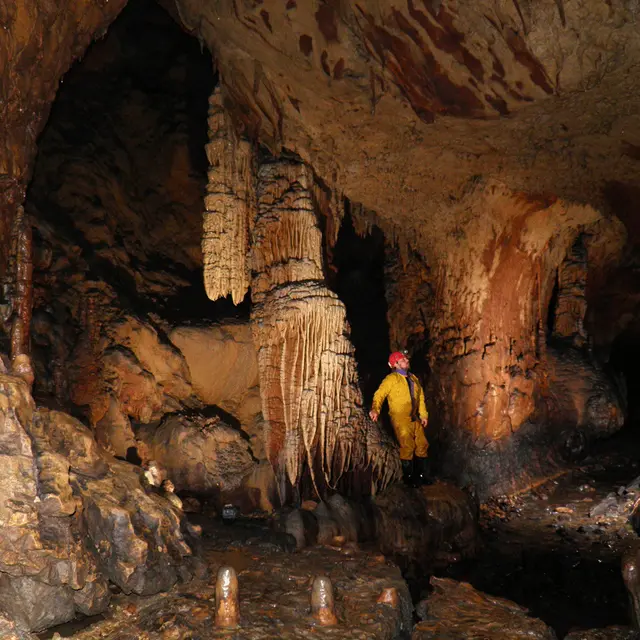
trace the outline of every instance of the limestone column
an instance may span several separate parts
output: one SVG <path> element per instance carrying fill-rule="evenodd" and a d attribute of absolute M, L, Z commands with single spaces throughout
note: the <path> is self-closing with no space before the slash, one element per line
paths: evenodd
<path fill-rule="evenodd" d="M 557 471 L 559 438 L 564 430 L 570 428 L 608 433 L 618 425 L 616 398 L 601 375 L 577 349 L 560 351 L 547 344 L 547 319 L 557 272 L 562 273 L 557 318 L 570 320 L 562 328 L 563 335 L 574 336 L 587 304 L 582 294 L 587 260 L 577 239 L 584 230 L 609 225 L 610 253 L 621 250 L 619 222 L 606 220 L 593 207 L 514 193 L 503 185 L 490 184 L 470 194 L 451 215 L 450 229 L 438 236 L 437 245 L 426 238 L 420 255 L 409 255 L 388 271 L 393 278 L 387 285 L 392 348 L 411 347 L 427 340 L 430 375 L 427 400 L 433 415 L 427 435 L 438 447 L 434 459 L 445 475 L 475 486 L 481 496 L 518 491 Z M 611 408 L 611 421 L 588 405 L 592 386 L 602 407 Z M 598 267 L 594 252 L 592 267 Z"/>
<path fill-rule="evenodd" d="M 322 235 L 317 223 L 313 199 L 313 177 L 309 168 L 298 162 L 277 160 L 261 166 L 258 176 L 258 213 L 252 237 L 252 330 L 257 348 L 263 411 L 268 425 L 265 440 L 267 454 L 280 482 L 298 483 L 306 461 L 316 485 L 334 485 L 345 471 L 371 471 L 374 485 L 383 486 L 397 474 L 398 460 L 365 415 L 344 304 L 325 286 L 322 253 Z"/>

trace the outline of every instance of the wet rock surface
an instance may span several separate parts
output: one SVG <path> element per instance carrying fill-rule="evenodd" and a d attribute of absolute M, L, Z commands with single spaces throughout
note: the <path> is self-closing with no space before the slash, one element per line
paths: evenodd
<path fill-rule="evenodd" d="M 407 562 L 417 563 L 424 569 L 474 557 L 478 546 L 477 512 L 475 503 L 467 493 L 450 484 L 439 482 L 433 485 L 411 490 L 398 482 L 368 501 L 351 499 L 335 494 L 323 502 L 306 501 L 301 508 L 281 513 L 277 517 L 275 527 L 291 536 L 299 549 L 318 543 L 333 545 L 372 543 L 383 553 L 403 564 Z"/>
<path fill-rule="evenodd" d="M 635 640 L 639 637 L 638 632 L 625 627 L 615 626 L 604 629 L 597 629 L 585 631 L 580 631 L 572 632 L 565 636 L 564 640 Z"/>
<path fill-rule="evenodd" d="M 630 521 L 637 492 L 636 479 L 638 474 L 637 447 L 632 434 L 628 431 L 602 444 L 570 471 L 522 495 L 497 497 L 482 505 L 480 522 L 483 550 L 473 565 L 462 563 L 448 568 L 442 575 L 468 581 L 476 588 L 486 593 L 508 598 L 523 606 L 554 629 L 560 638 L 572 631 L 571 638 L 627 638 L 631 632 L 632 618 L 628 592 L 623 579 L 622 558 L 636 555 L 639 541 Z"/>
<path fill-rule="evenodd" d="M 391 639 L 410 629 L 412 607 L 407 587 L 398 568 L 381 555 L 367 551 L 353 551 L 347 555 L 342 550 L 318 547 L 293 553 L 282 548 L 292 545 L 288 537 L 272 533 L 267 524 L 258 520 L 243 519 L 227 527 L 219 520 L 206 519 L 203 534 L 203 552 L 211 577 L 207 580 L 198 580 L 173 588 L 170 592 L 146 598 L 115 596 L 103 619 L 84 630 L 67 635 L 65 628 L 57 629 L 63 636 L 80 640 L 157 640 L 197 638 L 225 638 L 250 639 L 279 638 L 292 639 L 315 638 Z M 240 600 L 240 625 L 232 630 L 215 627 L 215 578 L 219 567 L 232 566 L 238 577 Z M 328 576 L 333 586 L 337 623 L 330 626 L 320 626 L 311 615 L 311 595 L 314 578 L 320 575 Z M 399 601 L 389 604 L 376 602 L 381 593 L 388 588 L 396 589 Z M 40 636 L 52 638 L 54 629 Z"/>
<path fill-rule="evenodd" d="M 528 616 L 527 610 L 510 601 L 481 593 L 468 584 L 447 579 L 432 578 L 431 583 L 434 590 L 427 600 L 420 602 L 417 608 L 418 614 L 422 619 L 415 627 L 412 634 L 412 640 L 426 640 L 430 639 L 453 640 L 488 638 L 495 640 L 507 640 L 519 638 L 527 638 L 543 640 L 556 640 L 556 634 L 540 620 Z"/>

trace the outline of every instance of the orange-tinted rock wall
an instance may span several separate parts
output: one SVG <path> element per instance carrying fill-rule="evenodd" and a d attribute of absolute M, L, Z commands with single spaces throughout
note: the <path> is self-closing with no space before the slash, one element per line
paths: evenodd
<path fill-rule="evenodd" d="M 623 414 L 616 390 L 590 361 L 588 355 L 554 350 L 548 345 L 548 315 L 557 271 L 571 252 L 575 237 L 581 230 L 602 224 L 596 210 L 553 200 L 538 200 L 512 194 L 497 185 L 488 185 L 479 190 L 466 202 L 470 216 L 467 228 L 452 234 L 445 246 L 433 248 L 433 262 L 428 267 L 410 252 L 389 273 L 396 281 L 389 283 L 389 321 L 392 328 L 392 348 L 421 347 L 421 342 L 428 341 L 428 363 L 432 374 L 428 382 L 431 408 L 435 410 L 432 428 L 444 471 L 477 486 L 481 492 L 511 491 L 523 487 L 551 472 L 553 455 L 569 424 L 593 436 L 599 429 L 602 436 L 622 426 Z M 589 403 L 606 405 L 605 415 L 591 415 L 586 409 Z M 624 237 L 614 220 L 613 246 L 620 250 Z M 592 257 L 597 265 L 597 250 Z M 575 388 L 566 387 L 573 380 Z"/>
<path fill-rule="evenodd" d="M 125 0 L 115 0 L 105 4 L 82 0 L 67 5 L 45 0 L 19 0 L 15 2 L 3 2 L 3 37 L 0 46 L 0 93 L 3 97 L 0 108 L 0 183 L 2 196 L 0 202 L 0 236 L 6 240 L 0 244 L 0 275 L 5 273 L 9 248 L 6 241 L 10 236 L 11 225 L 18 206 L 23 203 L 28 182 L 31 177 L 36 151 L 36 140 L 46 121 L 60 81 L 74 60 L 83 55 L 92 39 L 103 32 L 126 4 Z"/>

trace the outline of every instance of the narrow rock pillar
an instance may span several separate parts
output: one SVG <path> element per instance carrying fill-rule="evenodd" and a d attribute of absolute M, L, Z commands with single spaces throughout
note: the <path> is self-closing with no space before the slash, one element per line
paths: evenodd
<path fill-rule="evenodd" d="M 33 373 L 30 358 L 30 329 L 33 301 L 33 288 L 32 231 L 28 218 L 25 214 L 23 207 L 19 207 L 13 222 L 10 271 L 12 279 L 11 294 L 12 315 L 10 333 L 11 355 L 14 372 L 27 380 L 29 384 L 33 384 Z"/>
<path fill-rule="evenodd" d="M 236 571 L 231 567 L 221 567 L 218 572 L 217 577 L 215 593 L 215 626 L 225 628 L 232 628 L 238 626 L 240 621 L 239 595 L 238 592 L 238 581 Z"/>
<path fill-rule="evenodd" d="M 338 621 L 335 611 L 335 602 L 332 583 L 328 577 L 324 576 L 318 576 L 313 579 L 311 597 L 311 613 L 313 618 L 322 626 L 329 626 L 336 625 Z"/>
<path fill-rule="evenodd" d="M 249 234 L 255 211 L 255 176 L 253 147 L 250 142 L 237 137 L 222 103 L 221 90 L 219 86 L 210 98 L 208 123 L 210 143 L 205 148 L 210 165 L 203 221 L 203 235 L 202 244 L 204 263 L 204 282 L 207 295 L 212 300 L 231 295 L 235 305 L 242 301 L 248 289 L 250 279 L 248 257 Z"/>

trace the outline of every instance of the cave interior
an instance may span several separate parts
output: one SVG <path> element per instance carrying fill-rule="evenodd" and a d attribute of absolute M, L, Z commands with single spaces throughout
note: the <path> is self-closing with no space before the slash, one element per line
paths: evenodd
<path fill-rule="evenodd" d="M 640 220 L 640 41 L 635 3 L 614 0 L 482 0 L 472 6 L 452 0 L 410 0 L 397 6 L 386 0 L 113 0 L 104 3 L 21 0 L 0 8 L 4 30 L 0 143 L 0 388 L 0 637 L 8 640 L 258 638 L 505 638 L 631 639 L 640 633 Z M 427 403 L 428 467 L 419 479 L 420 457 L 401 461 L 391 412 L 370 417 L 373 399 L 396 351 L 405 352 Z"/>

